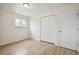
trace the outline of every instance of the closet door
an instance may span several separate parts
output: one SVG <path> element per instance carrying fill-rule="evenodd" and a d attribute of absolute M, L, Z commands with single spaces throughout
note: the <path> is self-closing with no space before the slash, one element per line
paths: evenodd
<path fill-rule="evenodd" d="M 58 42 L 57 37 L 57 21 L 56 16 L 49 16 L 45 17 L 42 17 L 41 20 L 41 40 L 53 43 L 57 43 Z"/>
<path fill-rule="evenodd" d="M 67 48 L 74 49 L 75 48 L 74 35 L 74 20 L 73 15 L 74 17 L 73 12 L 66 12 L 62 14 L 61 14 L 60 18 L 61 16 L 60 21 L 60 31 L 59 29 L 60 35 L 60 46 Z"/>
<path fill-rule="evenodd" d="M 76 34 L 75 32 L 76 35 L 75 36 L 76 40 L 75 38 L 76 42 L 76 49 L 79 53 L 79 9 L 77 9 L 76 12 L 76 17 L 75 15 L 76 22 L 75 20 L 76 26 L 76 30 L 75 28 Z"/>
<path fill-rule="evenodd" d="M 75 38 L 76 42 L 76 49 L 79 53 L 79 16 L 77 20 L 76 18 L 76 40 Z"/>
<path fill-rule="evenodd" d="M 48 41 L 47 37 L 47 33 L 48 29 L 47 30 L 48 24 L 48 22 L 46 16 L 45 18 L 41 18 L 40 21 L 40 37 L 41 39 L 40 40 L 44 41 Z"/>

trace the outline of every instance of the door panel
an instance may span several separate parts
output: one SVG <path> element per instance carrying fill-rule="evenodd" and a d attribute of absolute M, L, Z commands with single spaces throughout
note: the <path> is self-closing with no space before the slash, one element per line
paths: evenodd
<path fill-rule="evenodd" d="M 75 14 L 76 19 L 75 17 L 76 21 L 75 20 L 76 24 L 76 28 L 75 30 L 76 34 L 75 32 L 76 36 L 75 34 L 76 42 L 76 49 L 79 53 L 79 9 L 76 10 L 76 16 Z"/>
<path fill-rule="evenodd" d="M 45 17 L 41 18 L 41 40 L 49 42 L 56 43 L 58 42 L 57 37 L 57 20 L 55 16 L 47 16 L 49 17 Z"/>
<path fill-rule="evenodd" d="M 46 41 L 47 41 L 47 19 L 43 18 L 41 18 L 41 40 Z"/>
<path fill-rule="evenodd" d="M 74 21 L 73 14 L 69 13 L 63 13 L 65 14 L 61 15 L 61 20 L 60 18 L 61 26 L 60 24 L 61 28 L 60 30 L 62 31 L 60 34 L 60 46 L 68 48 L 74 49 L 75 44 L 74 43 Z"/>

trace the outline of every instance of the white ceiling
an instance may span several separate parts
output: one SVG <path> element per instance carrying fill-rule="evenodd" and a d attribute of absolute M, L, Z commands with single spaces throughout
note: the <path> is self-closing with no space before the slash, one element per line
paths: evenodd
<path fill-rule="evenodd" d="M 30 8 L 26 8 L 21 5 L 23 4 L 17 3 L 0 3 L 0 8 L 4 8 L 3 9 L 15 12 L 23 14 L 29 15 L 33 13 L 33 14 L 40 13 L 38 14 L 47 12 L 52 11 L 61 7 L 72 5 L 73 6 L 74 5 L 78 5 L 76 4 L 71 4 L 57 3 L 31 3 L 31 4 Z"/>

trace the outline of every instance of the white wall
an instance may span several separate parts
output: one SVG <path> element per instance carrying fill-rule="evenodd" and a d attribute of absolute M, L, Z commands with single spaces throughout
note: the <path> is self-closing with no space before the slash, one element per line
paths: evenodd
<path fill-rule="evenodd" d="M 35 16 L 34 14 L 30 20 L 30 23 L 31 27 L 30 25 L 31 30 L 29 31 L 31 31 L 31 35 L 33 38 L 37 38 L 38 41 L 40 38 L 39 34 L 40 36 L 40 31 L 39 33 L 40 29 L 40 17 L 51 15 L 56 15 L 58 19 L 60 18 L 61 14 L 64 14 L 64 12 L 69 12 L 69 9 L 71 13 L 74 9 L 76 7 L 71 5 L 70 6 L 60 7 L 59 9 L 51 10 L 47 10 L 51 12 L 47 12 L 39 13 L 38 15 L 38 12 Z"/>
<path fill-rule="evenodd" d="M 1 45 L 9 43 L 20 40 L 25 39 L 29 37 L 29 19 L 30 21 L 29 16 L 25 16 L 14 13 L 8 11 L 0 10 L 0 45 Z M 15 22 L 14 24 L 16 17 L 17 16 L 26 18 L 27 22 L 27 28 L 16 28 L 15 26 Z"/>
<path fill-rule="evenodd" d="M 1 16 L 0 17 L 0 41 L 1 39 Z M 1 10 L 0 13 L 1 14 Z"/>
<path fill-rule="evenodd" d="M 31 38 L 35 39 L 36 40 L 40 40 L 40 19 L 38 15 L 33 15 L 30 20 L 30 32 Z"/>
<path fill-rule="evenodd" d="M 76 25 L 79 26 L 78 24 L 79 22 L 77 24 L 76 23 L 78 21 L 78 19 L 76 19 L 76 13 L 78 13 L 76 11 L 79 11 L 77 10 L 79 8 L 78 5 L 67 5 L 67 6 L 61 7 L 59 9 L 55 9 L 55 10 L 50 10 L 50 12 L 44 12 L 44 13 L 37 14 L 36 16 L 34 16 L 34 19 L 33 18 L 30 21 L 32 21 L 29 23 L 33 26 L 30 27 L 31 28 L 31 35 L 32 35 L 32 38 L 37 39 L 37 40 L 40 40 L 40 32 L 39 31 L 40 31 L 40 17 L 42 17 L 42 16 L 48 16 L 48 15 L 56 15 L 58 20 L 59 19 L 60 20 L 63 17 L 61 15 L 64 15 L 64 17 L 66 17 L 66 15 L 69 15 L 69 14 L 72 15 L 72 18 L 71 17 L 69 19 L 75 19 L 73 20 L 74 22 L 73 24 L 74 24 L 74 28 L 73 28 L 74 34 L 73 35 L 74 37 L 73 38 L 74 40 L 73 41 L 74 41 L 74 44 L 76 44 L 77 43 L 78 46 L 76 46 L 74 45 L 75 47 L 74 49 L 77 47 L 77 49 L 76 50 L 78 50 L 79 48 L 78 47 L 79 46 L 79 43 L 78 43 L 79 39 L 77 37 L 79 37 L 78 34 L 79 34 L 79 32 L 76 33 L 75 31 L 76 31 Z M 59 28 L 61 24 L 59 25 Z M 75 34 L 77 35 L 75 36 Z M 78 36 L 76 37 L 76 36 Z M 77 16 L 78 17 L 78 16 Z M 68 19 L 68 18 L 67 18 Z M 77 21 L 76 20 L 77 20 Z M 59 36 L 58 36 L 59 37 Z M 77 38 L 77 39 L 76 39 Z"/>

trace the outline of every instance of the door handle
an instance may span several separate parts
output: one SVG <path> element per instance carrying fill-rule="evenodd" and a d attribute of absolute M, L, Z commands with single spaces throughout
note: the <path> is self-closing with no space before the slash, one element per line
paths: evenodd
<path fill-rule="evenodd" d="M 63 32 L 61 30 L 58 32 Z"/>

